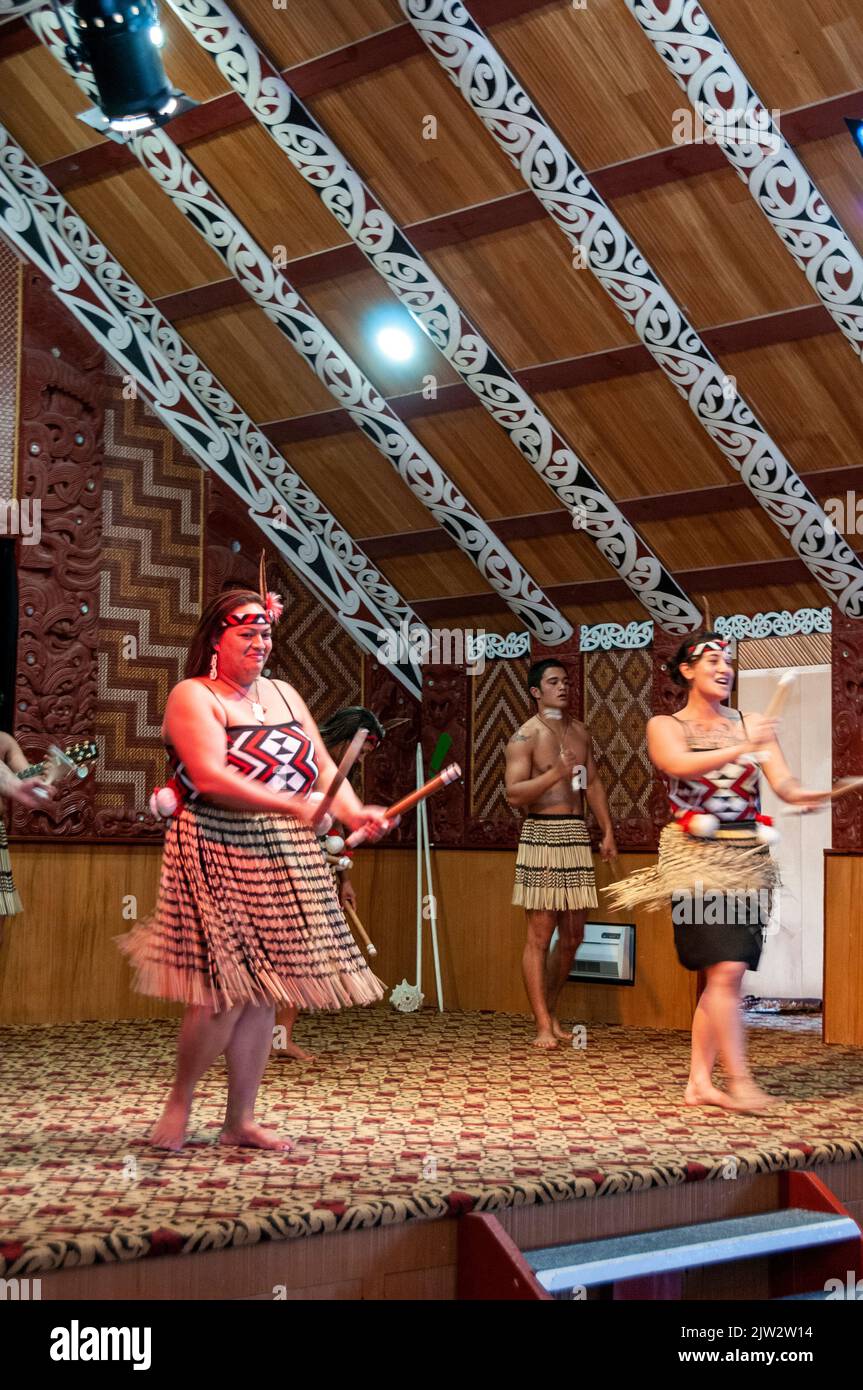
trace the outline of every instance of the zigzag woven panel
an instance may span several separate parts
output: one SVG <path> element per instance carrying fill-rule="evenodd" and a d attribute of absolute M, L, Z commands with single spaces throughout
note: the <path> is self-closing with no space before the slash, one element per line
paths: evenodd
<path fill-rule="evenodd" d="M 107 378 L 99 651 L 96 735 L 100 753 L 94 776 L 97 801 L 96 827 L 100 837 L 159 839 L 163 832 L 145 810 L 153 787 L 164 781 L 165 757 L 160 738 L 161 719 L 170 688 L 182 677 L 188 646 L 200 612 L 202 472 L 140 400 L 124 399 L 122 378 L 114 373 Z"/>
<path fill-rule="evenodd" d="M 472 751 L 468 792 L 468 817 L 465 827 L 465 844 L 495 847 L 516 847 L 522 820 L 507 804 L 504 793 L 505 753 L 506 743 L 515 731 L 529 716 L 527 693 L 528 659 L 488 661 L 483 672 L 472 677 L 469 682 L 471 702 L 471 743 Z"/>
<path fill-rule="evenodd" d="M 12 499 L 15 489 L 15 461 L 19 337 L 22 286 L 21 263 L 13 250 L 4 241 L 0 241 L 0 500 Z"/>
<path fill-rule="evenodd" d="M 650 800 L 655 777 L 646 752 L 646 724 L 651 715 L 652 671 L 651 653 L 645 650 L 613 651 L 588 653 L 584 657 L 585 721 L 592 738 L 599 774 L 605 787 L 612 818 L 617 828 L 618 848 L 643 849 L 653 838 Z"/>
<path fill-rule="evenodd" d="M 268 548 L 268 580 L 271 588 L 281 593 L 285 601 L 285 613 L 282 622 L 275 629 L 271 668 L 273 676 L 287 681 L 298 689 L 318 724 L 342 707 L 361 703 L 362 679 L 362 653 L 349 634 L 302 584 L 280 557 Z"/>

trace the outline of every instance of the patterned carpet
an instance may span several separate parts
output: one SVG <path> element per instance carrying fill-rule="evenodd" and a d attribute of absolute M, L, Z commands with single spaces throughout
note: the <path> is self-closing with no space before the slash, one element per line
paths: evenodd
<path fill-rule="evenodd" d="M 191 1252 L 521 1204 L 589 1197 L 648 1187 L 751 1173 L 863 1158 L 863 1049 L 821 1045 L 818 1020 L 751 1019 L 751 1051 L 757 1078 L 779 1101 L 774 1112 L 762 1117 L 738 1116 L 714 1109 L 688 1110 L 681 1101 L 688 1060 L 688 1034 L 590 1025 L 585 1048 L 541 1053 L 531 1047 L 527 1019 L 493 1014 L 401 1015 L 385 1007 L 301 1020 L 297 1040 L 318 1053 L 316 1063 L 271 1061 L 264 1078 L 260 1115 L 296 1141 L 291 1154 L 225 1150 L 214 1146 L 225 1082 L 220 1065 L 204 1081 L 193 1115 L 191 1143 L 177 1155 L 151 1150 L 145 1141 L 171 1075 L 176 1024 L 162 1021 L 0 1029 L 5 1103 L 0 1139 L 0 1274 L 31 1274 L 68 1265 Z"/>

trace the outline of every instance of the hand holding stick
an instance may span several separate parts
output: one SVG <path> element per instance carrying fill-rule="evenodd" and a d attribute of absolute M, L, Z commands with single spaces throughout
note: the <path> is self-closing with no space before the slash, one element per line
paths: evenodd
<path fill-rule="evenodd" d="M 443 770 L 440 774 L 412 792 L 387 809 L 385 814 L 387 820 L 395 820 L 426 798 L 454 781 L 461 776 L 461 767 L 454 763 Z M 370 832 L 364 827 L 360 827 L 349 836 L 346 842 L 346 847 L 352 849 L 364 842 Z"/>

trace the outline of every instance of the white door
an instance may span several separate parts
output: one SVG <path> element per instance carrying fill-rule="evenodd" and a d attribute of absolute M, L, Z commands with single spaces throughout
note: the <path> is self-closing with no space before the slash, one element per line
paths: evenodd
<path fill-rule="evenodd" d="M 832 843 L 830 810 L 803 816 L 782 814 L 790 808 L 778 799 L 762 777 L 762 810 L 773 818 L 782 838 L 772 850 L 779 862 L 783 886 L 779 902 L 779 921 L 767 939 L 758 972 L 746 972 L 743 983 L 744 993 L 764 998 L 823 998 L 823 851 Z M 829 666 L 799 667 L 800 675 L 783 710 L 779 741 L 792 774 L 809 788 L 829 788 L 832 778 L 831 707 L 831 670 Z M 775 670 L 743 670 L 738 675 L 738 706 L 744 714 L 765 710 L 780 673 Z"/>

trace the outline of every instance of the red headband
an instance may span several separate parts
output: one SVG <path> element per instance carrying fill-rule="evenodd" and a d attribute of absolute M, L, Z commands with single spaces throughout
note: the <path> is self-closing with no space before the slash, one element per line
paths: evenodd
<path fill-rule="evenodd" d="M 713 638 L 692 644 L 687 649 L 687 662 L 697 659 L 704 651 L 709 651 L 724 652 L 729 648 L 730 644 L 727 639 L 719 638 Z"/>

